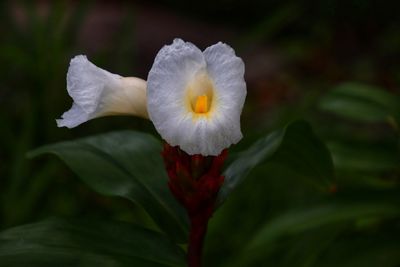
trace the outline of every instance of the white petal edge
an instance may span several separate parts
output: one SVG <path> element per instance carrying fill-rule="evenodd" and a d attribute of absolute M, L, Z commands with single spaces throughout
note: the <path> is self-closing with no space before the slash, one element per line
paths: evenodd
<path fill-rule="evenodd" d="M 61 119 L 56 120 L 58 127 L 64 127 L 73 128 L 91 119 L 104 116 L 113 115 L 131 115 L 148 118 L 146 102 L 146 82 L 140 78 L 130 77 L 122 77 L 116 74 L 113 74 L 96 66 L 92 63 L 83 55 L 76 56 L 71 60 L 67 75 L 67 89 L 74 102 L 70 110 L 64 113 Z"/>
<path fill-rule="evenodd" d="M 148 76 L 147 83 L 148 108 L 149 116 L 158 132 L 164 140 L 173 146 L 180 145 L 182 140 L 186 134 L 179 129 L 180 122 L 187 112 L 185 105 L 185 89 L 190 80 L 200 71 L 205 69 L 206 65 L 202 52 L 195 45 L 176 38 L 171 45 L 164 46 L 158 53 Z"/>
<path fill-rule="evenodd" d="M 207 48 L 203 53 L 207 65 L 206 71 L 214 86 L 214 96 L 217 103 L 216 109 L 213 113 L 211 118 L 202 118 L 197 120 L 195 124 L 188 118 L 180 120 L 180 130 L 185 133 L 179 147 L 189 154 L 198 154 L 215 156 L 220 154 L 222 150 L 238 142 L 242 139 L 242 135 L 240 127 L 240 117 L 247 92 L 244 77 L 244 64 L 241 58 L 237 57 L 233 49 L 229 46 L 220 42 Z"/>
<path fill-rule="evenodd" d="M 220 103 L 217 107 L 217 113 L 218 115 L 216 119 L 220 125 L 221 129 L 219 133 L 222 139 L 221 142 L 227 147 L 238 142 L 242 139 L 242 135 L 240 127 L 240 118 L 247 93 L 246 83 L 244 77 L 245 68 L 243 60 L 239 57 L 237 57 L 234 50 L 228 45 L 220 42 L 207 48 L 203 53 L 207 64 L 207 70 L 210 77 L 214 84 L 218 103 Z"/>

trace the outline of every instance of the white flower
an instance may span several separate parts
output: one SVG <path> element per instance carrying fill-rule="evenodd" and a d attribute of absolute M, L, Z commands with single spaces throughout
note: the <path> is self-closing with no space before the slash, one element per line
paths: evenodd
<path fill-rule="evenodd" d="M 246 94 L 246 85 L 244 79 L 244 65 L 242 60 L 236 56 L 233 49 L 226 44 L 218 43 L 209 47 L 203 52 L 194 45 L 176 38 L 172 44 L 164 47 L 160 50 L 148 75 L 147 86 L 148 112 L 151 119 L 160 135 L 172 146 L 178 145 L 183 150 L 189 154 L 218 155 L 222 150 L 239 141 L 242 137 L 240 126 L 240 117 Z"/>
<path fill-rule="evenodd" d="M 124 78 L 101 69 L 89 62 L 85 56 L 78 56 L 72 59 L 67 77 L 67 86 L 68 92 L 74 101 L 72 108 L 67 112 L 63 114 L 62 119 L 57 121 L 59 127 L 65 126 L 72 128 L 90 119 L 106 115 L 123 114 L 130 114 L 147 118 L 149 116 L 162 138 L 172 146 L 178 146 L 188 154 L 217 155 L 224 149 L 238 142 L 242 137 L 240 126 L 240 117 L 246 95 L 246 85 L 244 79 L 244 65 L 242 60 L 236 56 L 234 50 L 226 44 L 218 43 L 209 47 L 203 52 L 194 45 L 176 38 L 171 45 L 165 46 L 160 50 L 148 75 L 146 101 L 146 82 L 137 78 Z"/>
<path fill-rule="evenodd" d="M 83 54 L 75 57 L 71 60 L 67 75 L 67 88 L 69 95 L 73 98 L 74 102 L 70 110 L 66 112 L 62 115 L 62 119 L 57 120 L 58 127 L 64 127 L 73 128 L 91 119 L 104 116 L 113 115 L 133 115 L 148 118 L 146 103 L 146 82 L 142 79 L 131 77 L 126 78 L 110 73 L 92 64 Z"/>

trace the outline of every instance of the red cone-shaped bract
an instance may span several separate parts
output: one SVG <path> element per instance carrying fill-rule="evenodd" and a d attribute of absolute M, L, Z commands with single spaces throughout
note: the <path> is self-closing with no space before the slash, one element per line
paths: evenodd
<path fill-rule="evenodd" d="M 189 155 L 177 147 L 173 147 L 165 143 L 163 154 L 162 153 L 167 171 L 169 176 L 169 188 L 175 197 L 186 209 L 190 216 L 196 216 L 200 214 L 210 217 L 212 215 L 217 195 L 222 184 L 223 184 L 224 178 L 221 174 L 222 167 L 227 155 L 227 150 L 225 150 L 218 156 Z"/>
<path fill-rule="evenodd" d="M 190 219 L 191 225 L 188 252 L 188 266 L 192 267 L 196 267 L 200 266 L 201 254 L 204 238 L 209 218 L 213 215 L 216 199 L 219 191 L 224 181 L 224 177 L 221 174 L 222 167 L 227 155 L 227 150 L 222 151 L 221 155 L 215 156 L 189 155 L 183 151 L 178 147 L 173 147 L 165 143 L 164 149 L 162 154 L 169 178 L 168 184 L 171 192 L 175 197 L 186 209 Z"/>

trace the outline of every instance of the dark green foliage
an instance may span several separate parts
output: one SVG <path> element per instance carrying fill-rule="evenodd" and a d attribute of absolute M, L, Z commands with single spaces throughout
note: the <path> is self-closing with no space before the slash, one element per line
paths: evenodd
<path fill-rule="evenodd" d="M 336 114 L 338 116 L 363 122 L 389 122 L 400 119 L 400 100 L 398 95 L 395 95 L 385 91 L 380 88 L 370 85 L 352 82 L 353 83 L 348 82 L 337 86 L 321 99 L 320 106 L 322 110 Z"/>
<path fill-rule="evenodd" d="M 337 234 L 332 226 L 348 225 L 354 222 L 358 222 L 362 223 L 362 220 L 386 220 L 400 217 L 400 200 L 398 197 L 398 191 L 378 192 L 370 191 L 368 197 L 360 199 L 355 199 L 351 194 L 355 192 L 345 192 L 312 205 L 292 210 L 288 210 L 283 214 L 275 217 L 269 221 L 258 230 L 248 244 L 246 244 L 244 255 L 242 260 L 247 263 L 239 266 L 247 266 L 251 262 L 257 259 L 265 259 L 265 255 L 272 252 L 277 244 L 284 238 L 293 238 L 303 234 L 316 235 L 312 232 L 324 228 Z M 391 257 L 397 262 L 400 262 L 400 255 L 393 254 Z M 346 262 L 346 258 L 341 261 L 335 261 L 342 263 Z M 381 259 L 381 264 L 385 263 L 386 259 Z M 395 246 L 400 250 L 400 243 Z M 365 255 L 357 255 L 357 257 L 362 257 Z M 389 245 L 394 249 L 393 244 Z M 251 258 L 246 255 L 252 255 Z M 324 235 L 328 234 L 321 232 Z M 318 242 L 323 242 L 319 239 Z"/>
<path fill-rule="evenodd" d="M 52 219 L 38 223 L 21 226 L 9 229 L 0 234 L 0 258 L 1 266 L 36 266 L 40 267 L 49 266 L 95 266 L 116 267 L 141 266 L 145 267 L 172 266 L 185 266 L 185 259 L 184 252 L 167 238 L 158 233 L 130 224 L 118 222 L 108 222 L 81 220 L 70 220 Z"/>
<path fill-rule="evenodd" d="M 256 142 L 248 149 L 238 155 L 237 159 L 231 163 L 224 173 L 225 177 L 225 181 L 219 195 L 219 204 L 223 202 L 235 187 L 237 187 L 253 168 L 266 162 L 267 160 L 272 161 L 296 173 L 296 175 L 319 188 L 326 190 L 330 189 L 333 185 L 333 177 L 334 179 L 333 167 L 329 152 L 324 145 L 314 134 L 310 126 L 305 122 L 301 121 L 297 121 L 282 129 L 274 131 Z"/>
<path fill-rule="evenodd" d="M 167 184 L 168 178 L 161 159 L 161 143 L 150 135 L 131 131 L 123 131 L 46 146 L 30 153 L 31 157 L 47 153 L 52 153 L 58 156 L 86 183 L 97 192 L 104 195 L 124 197 L 142 206 L 150 215 L 160 228 L 169 234 L 171 238 L 181 242 L 185 242 L 188 225 L 185 212 L 170 193 Z"/>

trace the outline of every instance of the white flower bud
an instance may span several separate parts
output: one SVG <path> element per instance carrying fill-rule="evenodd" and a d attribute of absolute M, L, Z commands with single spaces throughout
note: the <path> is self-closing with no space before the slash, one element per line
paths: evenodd
<path fill-rule="evenodd" d="M 75 57 L 71 60 L 67 75 L 67 89 L 74 102 L 70 110 L 69 110 L 62 115 L 62 119 L 57 120 L 58 127 L 64 127 L 73 128 L 91 119 L 109 115 L 133 115 L 148 118 L 146 103 L 146 82 L 142 79 L 131 77 L 125 78 L 109 72 L 97 67 L 88 60 L 86 56 L 80 55 Z"/>

